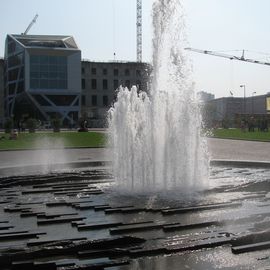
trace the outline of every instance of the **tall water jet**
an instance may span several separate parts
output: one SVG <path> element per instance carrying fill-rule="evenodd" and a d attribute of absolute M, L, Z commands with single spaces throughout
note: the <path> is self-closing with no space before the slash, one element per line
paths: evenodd
<path fill-rule="evenodd" d="M 151 86 L 148 93 L 138 92 L 135 86 L 130 89 L 120 87 L 116 102 L 109 112 L 109 143 L 112 148 L 113 173 L 119 188 L 143 191 L 182 189 L 198 189 L 203 187 L 208 179 L 208 159 L 206 141 L 201 136 L 201 119 L 198 104 L 195 97 L 191 75 L 191 66 L 183 48 L 187 46 L 185 31 L 183 8 L 179 0 L 157 0 L 153 6 L 153 25 L 154 29 L 153 48 L 153 71 L 150 82 Z"/>

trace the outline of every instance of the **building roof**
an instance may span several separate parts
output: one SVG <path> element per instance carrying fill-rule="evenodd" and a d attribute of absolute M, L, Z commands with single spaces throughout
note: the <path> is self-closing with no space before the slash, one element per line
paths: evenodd
<path fill-rule="evenodd" d="M 29 48 L 29 47 L 54 48 L 79 49 L 73 37 L 72 36 L 56 35 L 25 35 L 19 34 L 21 35 L 13 34 L 12 34 L 8 36 L 10 36 L 14 39 L 22 44 L 22 46 Z"/>

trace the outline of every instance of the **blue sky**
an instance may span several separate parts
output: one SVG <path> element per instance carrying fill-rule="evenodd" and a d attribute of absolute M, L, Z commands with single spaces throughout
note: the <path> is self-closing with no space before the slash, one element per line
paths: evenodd
<path fill-rule="evenodd" d="M 36 13 L 40 14 L 37 21 L 30 30 L 28 34 L 50 34 L 73 35 L 82 52 L 82 57 L 92 60 L 101 61 L 113 60 L 113 53 L 116 52 L 116 60 L 136 60 L 136 0 L 48 0 L 44 1 L 38 0 L 1 0 L 0 30 L 0 56 L 4 56 L 4 42 L 7 33 L 23 33 Z M 270 5 L 270 0 L 183 0 L 186 16 L 187 31 L 190 47 L 218 51 L 227 51 L 228 54 L 241 55 L 241 51 L 232 51 L 245 49 L 253 52 L 246 52 L 246 57 L 270 62 L 270 37 L 269 33 L 270 19 L 269 13 Z M 231 91 L 237 96 L 243 96 L 243 90 L 238 86 L 245 83 L 247 96 L 251 95 L 255 90 L 257 94 L 264 94 L 270 90 L 270 67 L 261 65 L 231 61 L 226 59 L 194 53 L 189 53 L 193 63 L 193 76 L 196 90 L 202 90 L 213 93 L 218 97 L 229 96 Z M 143 4 L 143 61 L 151 61 L 152 19 L 151 12 L 153 0 L 142 0 Z M 269 53 L 269 55 L 264 55 L 260 52 Z"/>

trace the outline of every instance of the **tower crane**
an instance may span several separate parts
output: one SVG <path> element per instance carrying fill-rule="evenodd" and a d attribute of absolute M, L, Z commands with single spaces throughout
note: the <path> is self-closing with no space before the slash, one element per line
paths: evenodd
<path fill-rule="evenodd" d="M 212 51 L 198 49 L 190 48 L 185 48 L 185 50 L 193 51 L 193 52 L 205 54 L 214 56 L 226 58 L 232 60 L 237 60 L 252 63 L 266 65 L 270 66 L 270 63 L 268 62 L 261 61 L 252 59 L 245 58 L 244 53 L 245 51 L 243 50 L 242 56 L 239 57 L 239 56 L 230 55 L 222 53 L 220 53 Z"/>
<path fill-rule="evenodd" d="M 21 34 L 23 35 L 27 35 L 28 32 L 33 25 L 36 21 L 38 17 L 38 14 L 35 15 L 35 16 L 28 26 L 24 32 L 24 33 Z"/>
<path fill-rule="evenodd" d="M 137 62 L 141 62 L 142 60 L 142 0 L 137 0 L 137 19 L 136 23 L 137 35 Z"/>

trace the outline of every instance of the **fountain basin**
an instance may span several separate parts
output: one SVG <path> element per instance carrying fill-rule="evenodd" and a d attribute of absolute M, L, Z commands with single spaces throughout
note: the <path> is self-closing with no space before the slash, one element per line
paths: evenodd
<path fill-rule="evenodd" d="M 208 190 L 197 192 L 182 191 L 133 193 L 118 191 L 106 167 L 98 166 L 89 169 L 75 168 L 38 175 L 13 176 L 1 178 L 0 227 L 0 264 L 3 269 L 18 269 L 27 263 L 35 267 L 39 265 L 58 268 L 75 269 L 76 265 L 88 267 L 98 265 L 110 269 L 147 269 L 151 267 L 157 269 L 179 269 L 179 264 L 195 269 L 220 269 L 228 267 L 235 269 L 253 267 L 259 268 L 267 265 L 269 261 L 269 251 L 259 239 L 267 240 L 270 213 L 269 180 L 269 171 L 265 168 L 221 165 L 219 160 L 219 166 L 212 166 Z M 251 245 L 248 251 L 241 252 L 241 246 Z M 260 239 L 257 234 L 264 234 Z M 233 252 L 237 249 L 238 253 Z"/>

